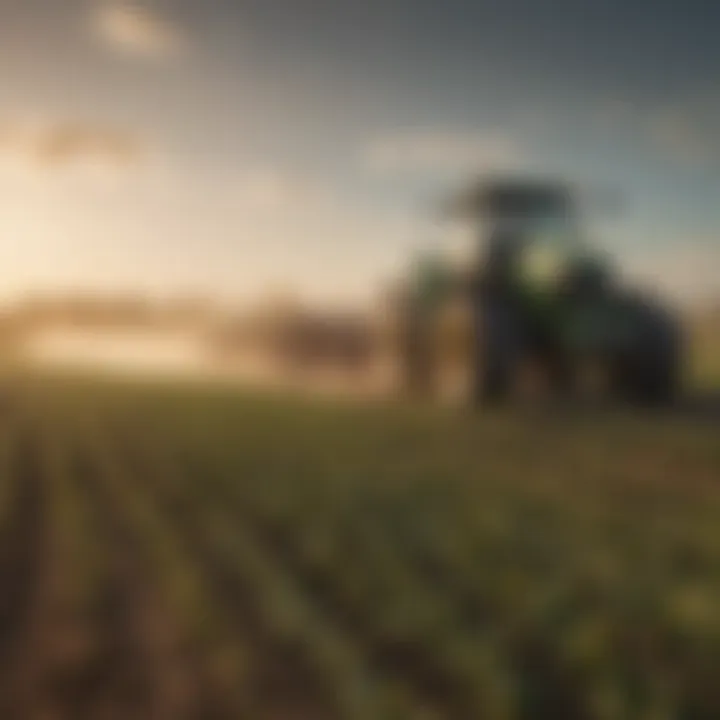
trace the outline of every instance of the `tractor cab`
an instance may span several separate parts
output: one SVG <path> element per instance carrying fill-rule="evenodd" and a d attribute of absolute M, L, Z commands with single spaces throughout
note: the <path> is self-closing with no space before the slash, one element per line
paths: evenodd
<path fill-rule="evenodd" d="M 502 258 L 510 262 L 523 255 L 529 250 L 537 251 L 537 256 L 562 255 L 575 252 L 580 242 L 576 204 L 569 188 L 558 183 L 538 181 L 492 180 L 471 187 L 457 196 L 450 205 L 450 216 L 471 222 L 476 228 L 476 238 L 479 255 L 477 259 L 481 264 L 493 262 L 497 258 Z"/>
<path fill-rule="evenodd" d="M 534 306 L 541 308 L 554 301 L 572 295 L 600 292 L 608 286 L 611 272 L 608 259 L 591 249 L 582 229 L 579 198 L 570 186 L 550 180 L 504 180 L 491 179 L 472 187 L 455 198 L 451 206 L 451 215 L 470 221 L 476 227 L 476 271 L 487 280 L 489 285 L 505 293 L 511 290 Z"/>

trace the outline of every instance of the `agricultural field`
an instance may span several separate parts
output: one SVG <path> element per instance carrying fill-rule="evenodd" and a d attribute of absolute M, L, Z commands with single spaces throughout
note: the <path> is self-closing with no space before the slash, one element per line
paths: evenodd
<path fill-rule="evenodd" d="M 720 718 L 720 426 L 717 412 L 680 412 L 656 416 L 617 411 L 508 411 L 473 417 L 450 410 L 311 399 L 248 391 L 115 381 L 26 377 L 6 381 L 0 409 L 0 718 L 106 719 L 393 720 L 625 719 L 662 720 Z"/>

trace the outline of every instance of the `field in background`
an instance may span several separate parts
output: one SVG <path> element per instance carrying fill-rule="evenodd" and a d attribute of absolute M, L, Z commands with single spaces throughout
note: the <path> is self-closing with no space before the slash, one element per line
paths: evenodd
<path fill-rule="evenodd" d="M 459 413 L 389 405 L 344 403 L 168 385 L 30 378 L 8 382 L 2 405 L 0 508 L 0 716 L 11 718 L 328 718 L 568 718 L 717 718 L 720 710 L 716 673 L 720 647 L 720 458 L 717 422 L 703 417 L 512 413 L 471 418 Z"/>
<path fill-rule="evenodd" d="M 299 391 L 326 396 L 393 397 L 402 388 L 400 346 L 397 328 L 382 327 L 381 318 L 302 316 L 289 316 L 276 326 L 269 322 L 266 335 L 250 333 L 248 326 L 218 323 L 222 330 L 213 329 L 212 315 L 186 320 L 156 318 L 153 314 L 116 318 L 112 311 L 98 318 L 74 317 L 54 316 L 52 306 L 15 338 L 11 353 L 7 347 L 2 355 L 7 361 L 47 372 L 90 373 L 179 382 L 184 381 Z M 692 386 L 712 384 L 720 387 L 720 344 L 717 314 L 707 310 L 686 316 L 688 348 L 687 376 Z M 445 334 L 439 344 L 440 388 L 445 400 L 456 401 L 467 395 L 468 346 L 461 335 Z"/>

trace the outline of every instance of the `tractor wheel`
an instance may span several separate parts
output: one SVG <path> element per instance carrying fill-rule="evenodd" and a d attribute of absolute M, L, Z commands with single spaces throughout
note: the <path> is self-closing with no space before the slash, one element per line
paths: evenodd
<path fill-rule="evenodd" d="M 676 399 L 679 389 L 679 364 L 672 353 L 666 352 L 650 356 L 639 370 L 637 379 L 635 384 L 636 400 L 644 405 L 657 406 L 665 406 L 670 404 Z"/>
<path fill-rule="evenodd" d="M 670 405 L 679 395 L 681 366 L 677 352 L 668 348 L 653 348 L 649 346 L 640 349 L 632 355 L 618 361 L 615 365 L 613 375 L 613 388 L 615 397 L 646 407 L 658 407 Z"/>
<path fill-rule="evenodd" d="M 497 405 L 502 403 L 508 398 L 512 384 L 512 375 L 508 368 L 493 359 L 488 359 L 486 354 L 485 358 L 489 361 L 477 372 L 474 395 L 475 405 L 480 406 Z"/>
<path fill-rule="evenodd" d="M 513 310 L 501 301 L 485 302 L 475 321 L 475 354 L 473 374 L 473 405 L 477 407 L 498 405 L 506 401 L 511 395 L 520 358 L 522 333 L 520 323 Z"/>
<path fill-rule="evenodd" d="M 573 396 L 576 389 L 577 377 L 577 369 L 566 355 L 558 349 L 547 354 L 544 365 L 548 386 L 552 397 L 559 400 L 566 400 Z"/>
<path fill-rule="evenodd" d="M 634 326 L 634 341 L 623 351 L 623 357 L 619 357 L 613 369 L 616 394 L 633 403 L 648 407 L 658 407 L 670 405 L 677 397 L 681 389 L 684 354 L 684 334 L 678 320 L 663 308 L 644 299 L 631 304 Z"/>

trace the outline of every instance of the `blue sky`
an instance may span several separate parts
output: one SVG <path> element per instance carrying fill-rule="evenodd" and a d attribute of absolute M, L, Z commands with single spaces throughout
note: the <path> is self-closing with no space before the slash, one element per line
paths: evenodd
<path fill-rule="evenodd" d="M 66 287 L 209 291 L 238 298 L 286 284 L 325 297 L 359 297 L 399 269 L 411 248 L 436 231 L 422 215 L 429 201 L 473 173 L 502 168 L 560 171 L 572 179 L 614 187 L 627 199 L 627 215 L 603 232 L 602 239 L 627 265 L 680 295 L 720 293 L 720 45 L 715 40 L 720 10 L 709 2 L 538 0 L 473 1 L 347 0 L 64 0 L 1 1 L 0 6 L 0 186 L 10 210 L 1 214 L 3 284 L 9 293 Z M 59 161 L 45 151 L 74 130 Z"/>

